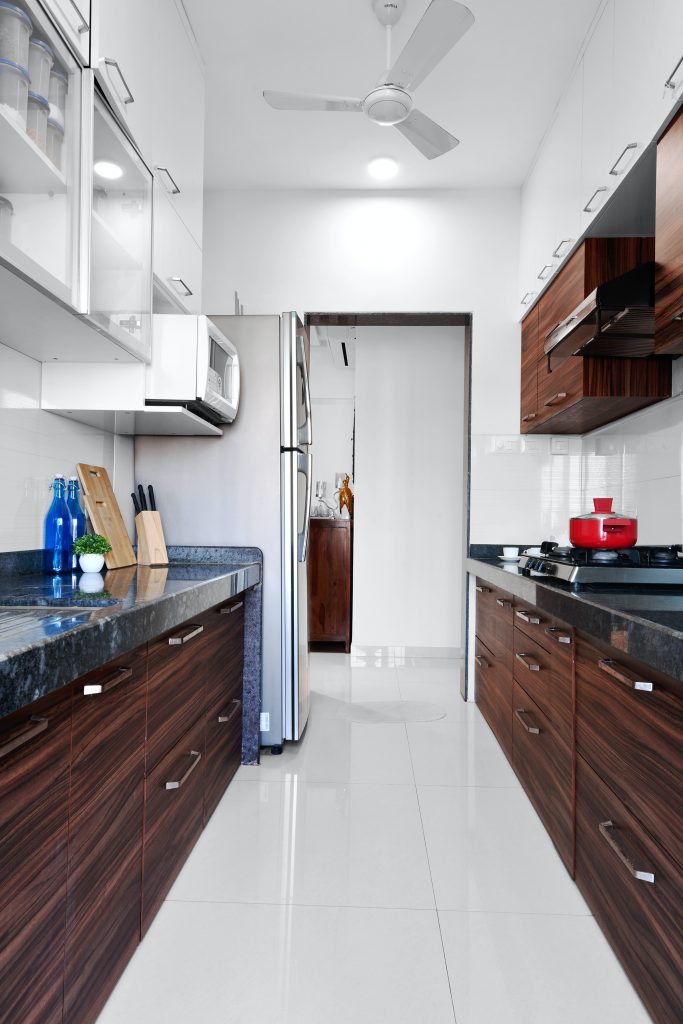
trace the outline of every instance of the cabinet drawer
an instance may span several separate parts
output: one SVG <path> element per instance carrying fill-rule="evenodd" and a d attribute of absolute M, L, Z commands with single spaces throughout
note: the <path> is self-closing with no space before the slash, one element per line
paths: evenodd
<path fill-rule="evenodd" d="M 143 751 L 145 731 L 146 675 L 146 649 L 142 647 L 81 678 L 73 689 L 73 724 L 71 782 L 71 804 L 77 813 L 107 787 L 114 773 L 123 770 L 130 760 L 137 760 L 141 774 L 143 770 Z"/>
<path fill-rule="evenodd" d="M 160 762 L 146 780 L 146 793 L 144 839 L 142 919 L 142 931 L 144 935 L 202 830 L 205 775 L 205 720 L 203 716 Z"/>
<path fill-rule="evenodd" d="M 532 606 L 515 600 L 514 622 L 515 627 L 523 632 L 532 640 L 550 654 L 554 665 L 561 665 L 567 671 L 571 670 L 574 655 L 575 641 L 572 629 L 566 626 L 560 621 Z"/>
<path fill-rule="evenodd" d="M 203 714 L 206 696 L 206 681 L 211 672 L 213 648 L 209 640 L 205 622 L 200 617 L 182 625 L 149 644 L 148 652 L 147 771 L 148 775 L 166 753 L 172 749 L 190 725 Z"/>
<path fill-rule="evenodd" d="M 570 357 L 552 371 L 548 373 L 547 360 L 543 358 L 538 365 L 538 417 L 535 423 L 545 423 L 560 413 L 565 411 L 583 398 L 584 392 L 584 368 L 582 359 Z"/>
<path fill-rule="evenodd" d="M 215 809 L 241 762 L 242 728 L 242 697 L 234 697 L 210 715 L 207 720 L 204 812 L 204 823 L 208 820 Z"/>
<path fill-rule="evenodd" d="M 571 750 L 554 731 L 548 719 L 516 681 L 513 693 L 513 767 L 569 871 L 573 873 L 573 767 Z"/>
<path fill-rule="evenodd" d="M 573 702 L 571 665 L 549 653 L 526 634 L 515 626 L 514 635 L 514 677 L 548 718 L 566 745 L 571 745 L 573 740 Z"/>
<path fill-rule="evenodd" d="M 482 642 L 480 638 L 475 637 L 475 699 L 484 717 L 494 733 L 509 760 L 512 755 L 512 675 L 510 669 L 493 655 Z"/>
<path fill-rule="evenodd" d="M 198 622 L 204 624 L 206 631 L 206 641 L 211 649 L 207 655 L 206 668 L 206 709 L 212 709 L 216 706 L 224 704 L 235 695 L 241 697 L 243 682 L 244 648 L 244 595 L 240 596 L 213 609 L 198 618 Z"/>
<path fill-rule="evenodd" d="M 581 638 L 578 643 L 576 728 L 577 750 L 613 790 L 631 811 L 679 863 L 683 866 L 683 697 L 680 684 L 613 651 L 604 653 Z"/>
<path fill-rule="evenodd" d="M 683 1004 L 683 974 L 681 967 L 683 951 L 683 877 L 680 870 L 631 815 L 616 796 L 579 756 L 577 760 L 576 843 L 576 881 L 601 927 L 657 1024 L 680 1024 Z"/>
<path fill-rule="evenodd" d="M 511 595 L 477 578 L 476 583 L 477 596 L 476 605 L 476 633 L 494 656 L 511 670 L 512 664 L 513 601 Z"/>

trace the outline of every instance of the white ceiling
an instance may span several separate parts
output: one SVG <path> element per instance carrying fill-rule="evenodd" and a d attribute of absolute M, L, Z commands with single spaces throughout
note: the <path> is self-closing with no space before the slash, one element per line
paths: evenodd
<path fill-rule="evenodd" d="M 262 89 L 314 92 L 361 97 L 374 85 L 384 69 L 384 33 L 367 0 L 184 0 L 206 67 L 207 93 L 206 187 L 210 189 L 269 188 L 358 189 L 380 187 L 367 176 L 366 162 L 376 155 L 391 155 L 399 162 L 400 171 L 389 187 L 403 189 L 517 186 L 524 180 L 601 0 L 469 0 L 476 23 L 416 92 L 415 105 L 462 140 L 459 148 L 433 161 L 425 160 L 395 129 L 376 126 L 360 113 L 279 112 L 270 108 L 261 97 Z M 406 12 L 394 32 L 394 55 L 398 53 L 426 9 L 427 0 L 407 0 Z"/>

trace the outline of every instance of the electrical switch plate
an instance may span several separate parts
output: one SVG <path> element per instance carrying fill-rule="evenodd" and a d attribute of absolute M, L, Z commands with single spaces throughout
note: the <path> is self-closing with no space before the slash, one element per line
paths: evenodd
<path fill-rule="evenodd" d="M 551 454 L 556 455 L 569 455 L 569 442 L 568 438 L 561 436 L 553 436 L 551 439 Z"/>
<path fill-rule="evenodd" d="M 522 450 L 522 438 L 518 435 L 510 435 L 506 436 L 496 436 L 492 438 L 492 454 L 508 455 L 509 454 L 519 454 Z"/>
<path fill-rule="evenodd" d="M 260 732 L 270 732 L 270 716 L 269 712 L 262 712 L 260 715 Z"/>

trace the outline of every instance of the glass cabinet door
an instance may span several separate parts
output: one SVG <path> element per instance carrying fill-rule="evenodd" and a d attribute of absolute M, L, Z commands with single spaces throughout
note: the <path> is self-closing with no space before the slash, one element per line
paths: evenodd
<path fill-rule="evenodd" d="M 90 250 L 90 296 L 88 317 L 99 328 L 137 357 L 148 361 L 151 353 L 152 265 L 152 175 L 114 119 L 102 98 L 94 91 L 92 146 L 92 176 Z"/>
<path fill-rule="evenodd" d="M 34 0 L 18 0 L 17 4 L 3 4 L 0 37 L 0 262 L 15 270 L 70 307 L 80 308 L 84 297 L 80 294 L 81 164 L 81 68 L 40 5 Z"/>

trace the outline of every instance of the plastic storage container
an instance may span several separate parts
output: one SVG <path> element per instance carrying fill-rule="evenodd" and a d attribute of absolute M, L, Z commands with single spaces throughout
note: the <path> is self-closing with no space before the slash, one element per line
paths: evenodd
<path fill-rule="evenodd" d="M 25 69 L 11 62 L 0 58 L 0 108 L 19 123 L 24 130 L 26 128 L 27 112 L 27 104 L 29 88 L 29 75 Z"/>
<path fill-rule="evenodd" d="M 51 72 L 49 81 L 48 98 L 50 106 L 50 118 L 64 128 L 65 126 L 66 108 L 66 101 L 68 90 L 68 77 L 61 70 L 53 68 Z"/>
<path fill-rule="evenodd" d="M 28 16 L 18 7 L 0 0 L 0 58 L 18 65 L 24 69 L 28 69 L 29 41 L 33 26 Z"/>
<path fill-rule="evenodd" d="M 0 195 L 0 242 L 11 242 L 12 220 L 14 209 L 12 203 L 6 198 Z"/>
<path fill-rule="evenodd" d="M 41 96 L 47 97 L 49 92 L 50 73 L 54 64 L 53 52 L 47 43 L 42 40 L 32 37 L 29 44 L 28 68 L 32 91 Z"/>
<path fill-rule="evenodd" d="M 58 170 L 62 171 L 62 157 L 64 138 L 64 128 L 49 116 L 47 123 L 46 155 Z"/>
<path fill-rule="evenodd" d="M 26 123 L 26 130 L 28 135 L 44 153 L 47 147 L 47 125 L 49 110 L 49 103 L 44 97 L 29 90 Z"/>

